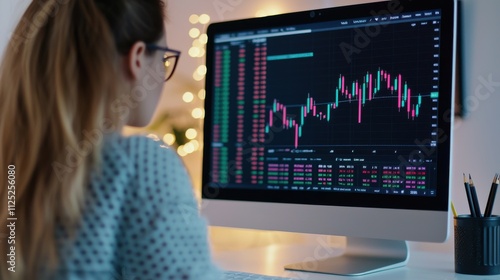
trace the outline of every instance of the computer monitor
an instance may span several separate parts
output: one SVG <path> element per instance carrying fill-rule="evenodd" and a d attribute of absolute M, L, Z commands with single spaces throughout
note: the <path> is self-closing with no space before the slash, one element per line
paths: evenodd
<path fill-rule="evenodd" d="M 211 225 L 281 231 L 347 236 L 347 245 L 344 255 L 333 259 L 319 260 L 313 267 L 316 272 L 357 275 L 404 265 L 409 257 L 406 241 L 442 242 L 447 239 L 449 224 L 448 216 L 452 131 L 456 13 L 456 1 L 421 1 L 378 2 L 211 24 L 208 29 L 206 92 L 202 189 L 203 213 Z M 287 269 L 305 270 L 312 265 L 292 264 Z"/>

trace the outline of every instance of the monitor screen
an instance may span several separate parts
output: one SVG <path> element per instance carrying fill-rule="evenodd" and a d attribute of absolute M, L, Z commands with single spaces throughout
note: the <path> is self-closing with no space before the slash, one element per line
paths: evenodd
<path fill-rule="evenodd" d="M 349 275 L 360 275 L 405 265 L 408 259 L 407 240 L 437 242 L 447 240 L 449 225 L 449 193 L 454 94 L 456 11 L 455 1 L 394 1 L 355 5 L 212 24 L 208 28 L 206 92 L 202 197 L 204 201 L 202 211 L 211 225 L 348 236 L 343 255 L 315 261 L 312 269 L 306 263 L 287 264 L 286 269 Z"/>
<path fill-rule="evenodd" d="M 448 210 L 452 103 L 453 41 L 453 11 L 446 7 L 452 1 L 418 1 L 408 2 L 392 1 L 328 9 L 213 24 L 208 29 L 205 133 L 203 178 L 204 198 L 225 200 L 398 209 Z"/>

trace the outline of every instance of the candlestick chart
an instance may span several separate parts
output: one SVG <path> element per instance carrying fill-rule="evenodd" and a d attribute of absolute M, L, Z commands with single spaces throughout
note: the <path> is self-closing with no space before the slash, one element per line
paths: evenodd
<path fill-rule="evenodd" d="M 285 130 L 291 130 L 293 133 L 293 147 L 298 148 L 300 140 L 303 136 L 303 129 L 311 119 L 323 121 L 324 126 L 336 121 L 336 112 L 343 107 L 348 107 L 350 112 L 355 112 L 355 118 L 350 122 L 359 124 L 369 121 L 370 115 L 364 116 L 365 107 L 371 102 L 375 100 L 381 100 L 390 106 L 386 110 L 391 110 L 403 116 L 409 121 L 413 121 L 420 116 L 423 98 L 437 98 L 438 92 L 433 92 L 425 94 L 414 92 L 402 75 L 397 73 L 394 74 L 379 68 L 376 72 L 372 73 L 367 72 L 362 78 L 349 82 L 345 75 L 339 75 L 337 85 L 330 95 L 331 102 L 318 102 L 315 97 L 308 94 L 301 104 L 286 104 L 275 98 L 268 112 L 268 122 L 265 129 L 267 134 L 274 127 L 279 127 Z"/>

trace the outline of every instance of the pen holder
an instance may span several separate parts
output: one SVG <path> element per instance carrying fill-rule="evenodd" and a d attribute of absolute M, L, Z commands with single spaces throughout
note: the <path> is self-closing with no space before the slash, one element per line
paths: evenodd
<path fill-rule="evenodd" d="M 500 274 L 500 216 L 483 217 L 479 218 L 474 218 L 469 215 L 460 215 L 454 219 L 455 245 L 455 272 L 463 274 L 486 275 L 493 275 Z"/>

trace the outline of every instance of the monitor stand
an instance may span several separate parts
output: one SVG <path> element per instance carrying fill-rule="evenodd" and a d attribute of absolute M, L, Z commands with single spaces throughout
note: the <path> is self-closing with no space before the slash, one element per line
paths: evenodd
<path fill-rule="evenodd" d="M 331 274 L 357 276 L 399 267 L 406 265 L 409 257 L 409 251 L 406 241 L 347 237 L 345 252 L 339 256 L 330 258 L 315 260 L 313 264 L 311 261 L 287 265 L 284 269 Z"/>

